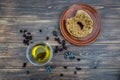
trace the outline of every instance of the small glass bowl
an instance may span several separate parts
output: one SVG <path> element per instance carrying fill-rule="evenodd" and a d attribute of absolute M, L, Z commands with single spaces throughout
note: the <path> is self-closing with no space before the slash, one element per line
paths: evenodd
<path fill-rule="evenodd" d="M 30 44 L 27 48 L 26 52 L 26 56 L 30 63 L 31 63 L 35 66 L 43 66 L 49 63 L 51 60 L 53 56 L 53 50 L 49 43 L 45 42 L 37 42 Z M 38 45 L 42 44 L 43 44 L 47 46 L 50 50 L 50 56 L 47 61 L 43 62 L 45 63 L 40 63 L 33 58 L 31 54 L 31 51 L 34 46 Z"/>

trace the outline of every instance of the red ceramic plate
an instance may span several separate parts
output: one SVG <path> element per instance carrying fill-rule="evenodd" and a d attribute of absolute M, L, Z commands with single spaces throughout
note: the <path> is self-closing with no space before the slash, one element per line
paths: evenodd
<path fill-rule="evenodd" d="M 92 7 L 90 5 L 84 4 L 75 4 L 68 7 L 68 8 L 64 10 L 60 18 L 60 23 L 59 21 L 60 26 L 60 30 L 64 38 L 69 42 L 75 45 L 86 45 L 94 41 L 98 36 L 101 30 L 101 18 L 97 11 Z M 65 23 L 66 19 L 74 16 L 77 10 L 83 10 L 87 12 L 91 17 L 93 21 L 93 29 L 91 33 L 85 37 L 81 38 L 73 37 L 75 36 L 70 35 L 66 29 L 66 27 Z"/>

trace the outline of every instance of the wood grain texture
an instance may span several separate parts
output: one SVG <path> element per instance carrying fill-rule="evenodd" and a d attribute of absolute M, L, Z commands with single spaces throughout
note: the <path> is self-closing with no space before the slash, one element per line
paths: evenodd
<path fill-rule="evenodd" d="M 120 80 L 120 27 L 120 1 L 118 0 L 0 0 L 0 80 Z M 59 18 L 63 10 L 69 6 L 70 5 L 74 4 L 77 3 L 86 3 L 91 5 L 92 6 L 98 11 L 102 18 L 102 31 L 100 35 L 95 42 L 89 45 L 85 46 L 76 46 L 71 44 L 67 42 L 68 51 L 72 51 L 74 54 L 76 58 L 80 58 L 81 60 L 82 61 L 72 60 L 73 61 L 64 59 L 64 52 L 66 52 L 67 51 L 60 52 L 62 53 L 55 54 L 52 60 L 49 64 L 53 65 L 55 67 L 51 73 L 46 73 L 44 67 L 36 67 L 29 63 L 29 62 L 26 58 L 25 54 L 27 46 L 23 45 L 22 41 L 23 39 L 22 35 L 19 32 L 20 29 L 26 29 L 31 32 L 31 33 L 33 37 L 33 42 L 38 41 L 46 41 L 46 36 L 49 36 L 50 38 L 47 42 L 51 44 L 52 48 L 53 47 L 57 45 L 59 46 L 59 44 L 54 41 L 54 36 L 52 36 L 52 32 L 53 30 L 57 30 L 59 32 Z M 83 69 L 79 71 L 78 70 L 76 75 L 74 75 L 75 67 L 80 67 Z M 27 62 L 27 66 L 24 68 L 22 67 L 24 62 Z M 59 37 L 63 40 L 64 39 L 60 33 L 59 33 Z M 68 66 L 68 69 L 64 69 L 63 67 L 64 65 Z M 41 33 L 39 33 L 39 29 L 41 29 L 44 31 Z M 61 78 L 60 74 L 65 74 Z M 95 66 L 97 66 L 97 69 L 94 69 Z M 26 71 L 30 72 L 28 75 Z"/>

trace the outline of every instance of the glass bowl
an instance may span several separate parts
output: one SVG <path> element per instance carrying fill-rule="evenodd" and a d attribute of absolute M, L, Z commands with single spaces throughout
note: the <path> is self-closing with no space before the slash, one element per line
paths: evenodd
<path fill-rule="evenodd" d="M 53 56 L 53 50 L 49 43 L 46 42 L 36 42 L 29 45 L 27 48 L 27 50 L 26 50 L 26 56 L 30 63 L 32 63 L 34 66 L 43 66 L 47 64 L 50 62 Z M 41 47 L 35 49 L 36 51 L 39 51 L 39 54 L 43 54 L 43 53 L 40 53 L 41 50 L 43 50 L 43 49 L 45 50 L 45 53 L 44 54 L 45 54 L 45 58 L 42 60 L 37 61 L 37 59 L 39 59 L 39 58 L 35 58 L 36 55 L 38 55 L 37 52 L 34 52 L 34 55 L 33 55 L 33 50 L 36 46 L 43 46 L 43 49 L 41 49 Z M 45 49 L 48 49 L 48 51 L 45 50 Z M 49 56 L 47 56 L 48 54 Z M 41 49 L 41 50 L 40 49 Z M 34 56 L 35 55 L 35 56 Z M 47 56 L 47 57 L 46 56 Z"/>

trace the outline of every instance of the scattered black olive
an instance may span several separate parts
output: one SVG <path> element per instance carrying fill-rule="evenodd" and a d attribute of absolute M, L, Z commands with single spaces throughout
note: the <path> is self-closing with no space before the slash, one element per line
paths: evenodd
<path fill-rule="evenodd" d="M 57 47 L 59 46 L 55 46 L 54 51 L 54 53 L 58 53 L 59 50 L 59 52 L 63 51 L 63 48 L 61 46 Z"/>
<path fill-rule="evenodd" d="M 23 67 L 26 67 L 27 63 L 25 63 L 27 62 L 23 63 Z"/>
<path fill-rule="evenodd" d="M 26 34 L 31 35 L 31 33 L 29 32 Z"/>
<path fill-rule="evenodd" d="M 42 32 L 42 29 L 39 29 L 39 32 Z"/>
<path fill-rule="evenodd" d="M 29 40 L 32 40 L 32 36 L 29 36 Z"/>
<path fill-rule="evenodd" d="M 58 50 L 61 52 L 62 50 L 63 52 L 63 48 L 60 47 Z"/>
<path fill-rule="evenodd" d="M 28 30 L 24 30 L 24 33 L 28 32 L 26 31 Z"/>
<path fill-rule="evenodd" d="M 74 71 L 75 76 L 77 73 L 77 71 Z"/>
<path fill-rule="evenodd" d="M 97 69 L 97 66 L 94 66 L 93 69 Z"/>
<path fill-rule="evenodd" d="M 25 38 L 23 41 L 24 45 L 26 42 Z"/>
<path fill-rule="evenodd" d="M 29 45 L 29 41 L 28 42 L 27 40 L 26 45 Z"/>
<path fill-rule="evenodd" d="M 67 66 L 63 66 L 64 69 L 67 69 Z"/>
<path fill-rule="evenodd" d="M 24 32 L 22 31 L 24 30 L 20 30 L 20 33 Z"/>
<path fill-rule="evenodd" d="M 30 35 L 31 36 L 26 36 L 25 39 L 30 40 L 32 40 L 32 36 Z"/>
<path fill-rule="evenodd" d="M 54 40 L 57 41 L 60 45 L 62 43 L 60 39 L 61 38 L 55 37 Z"/>
<path fill-rule="evenodd" d="M 26 36 L 25 39 L 29 40 L 29 36 Z"/>
<path fill-rule="evenodd" d="M 60 39 L 58 38 L 54 38 L 55 41 L 58 41 Z"/>
<path fill-rule="evenodd" d="M 27 71 L 26 70 L 26 74 L 29 74 L 31 72 Z"/>
<path fill-rule="evenodd" d="M 28 40 L 24 39 L 23 42 L 24 45 L 27 45 L 28 44 Z"/>
<path fill-rule="evenodd" d="M 47 35 L 46 40 L 49 40 L 49 37 Z"/>
<path fill-rule="evenodd" d="M 57 40 L 59 42 L 61 42 L 59 37 Z"/>
<path fill-rule="evenodd" d="M 54 49 L 54 53 L 58 53 L 58 50 L 56 49 Z"/>
<path fill-rule="evenodd" d="M 77 58 L 77 61 L 80 61 L 80 58 Z"/>
<path fill-rule="evenodd" d="M 25 39 L 23 40 L 23 44 L 28 45 L 29 45 L 29 40 Z"/>
<path fill-rule="evenodd" d="M 27 32 L 27 30 L 20 30 L 20 32 L 23 32 L 23 37 L 24 39 L 23 39 L 23 43 L 24 45 L 29 45 L 31 43 L 31 40 L 32 40 L 32 36 L 30 32 Z M 26 33 L 27 32 L 27 33 Z"/>
<path fill-rule="evenodd" d="M 77 70 L 81 70 L 81 68 L 76 67 L 75 69 Z"/>
<path fill-rule="evenodd" d="M 61 44 L 61 41 L 59 39 L 58 43 Z"/>
<path fill-rule="evenodd" d="M 63 46 L 63 49 L 67 50 L 67 47 L 65 46 Z"/>
<path fill-rule="evenodd" d="M 61 77 L 64 76 L 62 73 L 60 75 Z"/>
<path fill-rule="evenodd" d="M 52 32 L 54 37 L 55 35 L 57 38 L 57 32 L 55 31 Z"/>
<path fill-rule="evenodd" d="M 56 49 L 58 49 L 58 46 L 55 46 Z"/>
<path fill-rule="evenodd" d="M 65 42 L 66 44 L 65 40 L 62 40 L 62 46 L 65 46 Z"/>
<path fill-rule="evenodd" d="M 23 34 L 23 37 L 26 37 L 26 34 Z"/>

